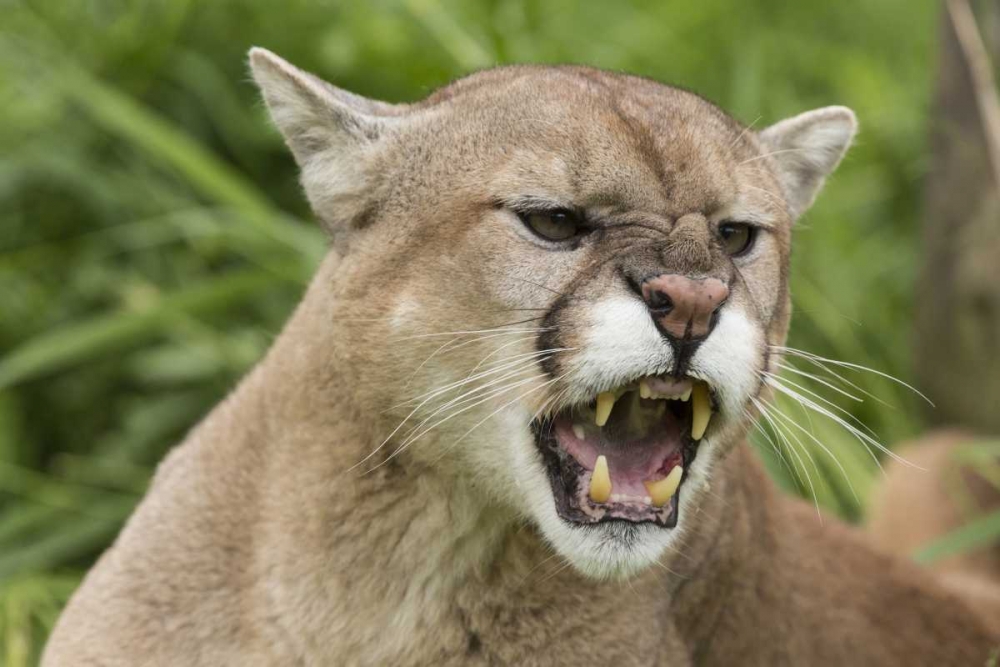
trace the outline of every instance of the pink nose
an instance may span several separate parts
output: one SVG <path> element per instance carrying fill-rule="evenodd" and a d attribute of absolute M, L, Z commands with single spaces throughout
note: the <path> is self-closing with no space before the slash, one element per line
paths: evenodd
<path fill-rule="evenodd" d="M 716 278 L 692 279 L 678 274 L 665 274 L 645 281 L 642 285 L 642 295 L 653 317 L 668 334 L 676 339 L 699 339 L 708 336 L 715 323 L 714 315 L 719 308 L 728 298 L 729 290 L 726 284 Z"/>

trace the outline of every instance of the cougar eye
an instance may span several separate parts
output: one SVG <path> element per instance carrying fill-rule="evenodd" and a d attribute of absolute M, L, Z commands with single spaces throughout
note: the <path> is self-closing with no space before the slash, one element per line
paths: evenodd
<path fill-rule="evenodd" d="M 746 223 L 727 222 L 720 225 L 718 231 L 722 246 L 725 252 L 729 255 L 735 257 L 746 253 L 752 248 L 756 235 L 756 228 Z"/>
<path fill-rule="evenodd" d="M 547 240 L 556 242 L 570 240 L 581 232 L 581 224 L 579 219 L 573 212 L 566 210 L 555 210 L 553 211 L 536 211 L 519 213 L 520 218 L 529 229 L 539 236 Z"/>

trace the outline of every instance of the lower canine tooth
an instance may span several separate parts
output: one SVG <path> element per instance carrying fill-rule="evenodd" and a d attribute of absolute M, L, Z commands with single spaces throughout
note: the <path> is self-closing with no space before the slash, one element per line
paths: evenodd
<path fill-rule="evenodd" d="M 602 392 L 597 397 L 596 402 L 595 423 L 601 427 L 606 424 L 611 413 L 616 399 L 614 393 L 610 392 Z"/>
<path fill-rule="evenodd" d="M 640 398 L 649 399 L 651 395 L 650 389 L 645 379 L 644 378 L 639 380 L 639 390 Z"/>
<path fill-rule="evenodd" d="M 683 468 L 680 466 L 674 466 L 666 477 L 661 480 L 654 482 L 645 482 L 644 484 L 650 496 L 653 505 L 657 507 L 663 507 L 677 491 L 683 474 Z"/>
<path fill-rule="evenodd" d="M 711 409 L 707 385 L 700 382 L 693 387 L 692 396 L 692 417 L 691 434 L 693 439 L 697 441 L 703 437 L 709 423 L 711 415 Z"/>
<path fill-rule="evenodd" d="M 591 500 L 597 503 L 605 503 L 611 496 L 612 486 L 607 461 L 605 456 L 602 455 L 597 458 L 590 482 L 589 496 Z"/>

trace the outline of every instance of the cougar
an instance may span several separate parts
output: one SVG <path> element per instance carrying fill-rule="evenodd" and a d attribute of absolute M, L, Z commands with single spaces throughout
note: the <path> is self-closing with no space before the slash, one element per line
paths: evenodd
<path fill-rule="evenodd" d="M 854 112 L 838 105 L 812 110 L 755 132 L 698 95 L 646 79 L 579 66 L 510 66 L 474 73 L 413 104 L 384 104 L 341 90 L 257 47 L 249 55 L 254 80 L 301 171 L 304 192 L 330 239 L 329 250 L 302 301 L 264 359 L 162 462 L 145 499 L 73 597 L 54 630 L 43 661 L 47 666 L 140 665 L 763 665 L 981 665 L 1000 642 L 1000 604 L 878 545 L 860 530 L 817 515 L 811 504 L 780 494 L 745 439 L 770 394 L 765 374 L 777 372 L 790 317 L 789 264 L 791 230 L 848 148 L 857 128 Z"/>

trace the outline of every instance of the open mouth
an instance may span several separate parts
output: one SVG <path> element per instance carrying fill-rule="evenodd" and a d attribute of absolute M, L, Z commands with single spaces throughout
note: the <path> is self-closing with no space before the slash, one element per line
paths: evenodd
<path fill-rule="evenodd" d="M 574 406 L 534 424 L 536 439 L 546 464 L 558 512 L 563 519 L 574 523 L 591 524 L 611 520 L 623 520 L 638 523 L 650 522 L 665 527 L 676 526 L 679 491 L 712 415 L 712 399 L 709 387 L 705 382 L 691 378 L 678 379 L 659 376 L 645 376 L 630 384 L 599 394 L 589 404 Z"/>

